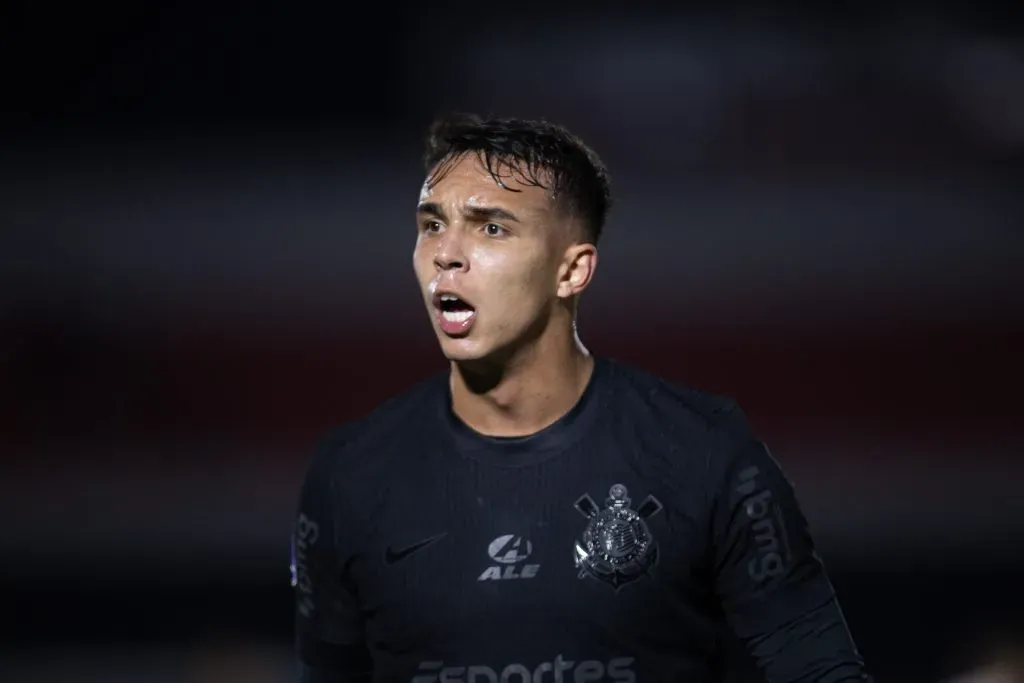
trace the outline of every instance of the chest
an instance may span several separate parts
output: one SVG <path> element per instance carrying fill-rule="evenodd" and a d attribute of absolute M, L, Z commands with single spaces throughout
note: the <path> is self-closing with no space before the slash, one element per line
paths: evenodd
<path fill-rule="evenodd" d="M 575 467 L 570 463 L 549 463 L 517 468 L 494 468 L 468 462 L 461 466 L 424 468 L 414 476 L 390 486 L 373 520 L 372 531 L 352 568 L 370 633 L 378 632 L 400 650 L 405 644 L 432 642 L 436 649 L 451 643 L 492 642 L 498 629 L 505 644 L 534 642 L 539 636 L 564 642 L 571 639 L 652 638 L 660 625 L 703 610 L 712 596 L 707 577 L 707 536 L 696 503 L 701 492 L 680 490 L 621 464 L 592 462 L 589 467 Z"/>

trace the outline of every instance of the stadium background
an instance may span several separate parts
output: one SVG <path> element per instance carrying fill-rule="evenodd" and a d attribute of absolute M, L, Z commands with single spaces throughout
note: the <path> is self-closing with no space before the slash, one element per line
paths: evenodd
<path fill-rule="evenodd" d="M 4 94 L 0 189 L 0 501 L 1 679 L 17 682 L 292 681 L 288 532 L 298 481 L 317 436 L 443 366 L 417 298 L 410 266 L 421 135 L 433 114 L 450 109 L 545 117 L 570 125 L 601 152 L 612 169 L 618 202 L 602 248 L 601 271 L 582 316 L 582 333 L 592 349 L 710 391 L 736 396 L 798 487 L 858 643 L 881 683 L 935 682 L 982 663 L 988 648 L 1018 633 L 1024 611 L 1024 516 L 1020 356 L 1024 335 L 1024 50 L 1019 9 L 992 3 L 917 5 L 869 2 L 818 9 L 736 2 L 688 3 L 685 9 L 639 0 L 626 10 L 540 3 L 352 6 L 323 12 L 260 1 L 244 7 L 11 5 L 0 42 Z"/>

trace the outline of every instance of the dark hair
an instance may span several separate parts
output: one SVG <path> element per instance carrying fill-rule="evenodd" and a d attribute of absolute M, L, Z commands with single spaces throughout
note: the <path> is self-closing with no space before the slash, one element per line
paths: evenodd
<path fill-rule="evenodd" d="M 431 126 L 426 141 L 424 158 L 429 184 L 437 183 L 453 165 L 467 153 L 475 153 L 496 182 L 504 187 L 502 180 L 511 176 L 523 184 L 548 189 L 570 214 L 582 220 L 588 239 L 596 243 L 600 237 L 612 202 L 608 172 L 595 152 L 564 127 L 541 120 L 505 119 L 484 119 L 470 114 L 454 114 L 437 119 Z"/>

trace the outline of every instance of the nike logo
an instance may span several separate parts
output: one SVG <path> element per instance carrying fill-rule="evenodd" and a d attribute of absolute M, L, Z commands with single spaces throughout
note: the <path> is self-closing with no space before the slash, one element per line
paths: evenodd
<path fill-rule="evenodd" d="M 385 565 L 393 565 L 406 558 L 418 551 L 434 543 L 447 535 L 445 532 L 425 539 L 407 547 L 396 550 L 389 546 L 385 549 L 384 558 Z"/>

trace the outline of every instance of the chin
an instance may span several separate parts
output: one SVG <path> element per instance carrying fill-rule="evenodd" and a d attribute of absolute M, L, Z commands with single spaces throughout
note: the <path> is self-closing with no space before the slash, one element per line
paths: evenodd
<path fill-rule="evenodd" d="M 482 360 L 491 355 L 488 351 L 487 347 L 478 340 L 474 340 L 468 337 L 460 338 L 455 338 L 449 337 L 441 333 L 440 338 L 440 344 L 442 352 L 449 361 L 456 362 L 468 362 Z"/>

